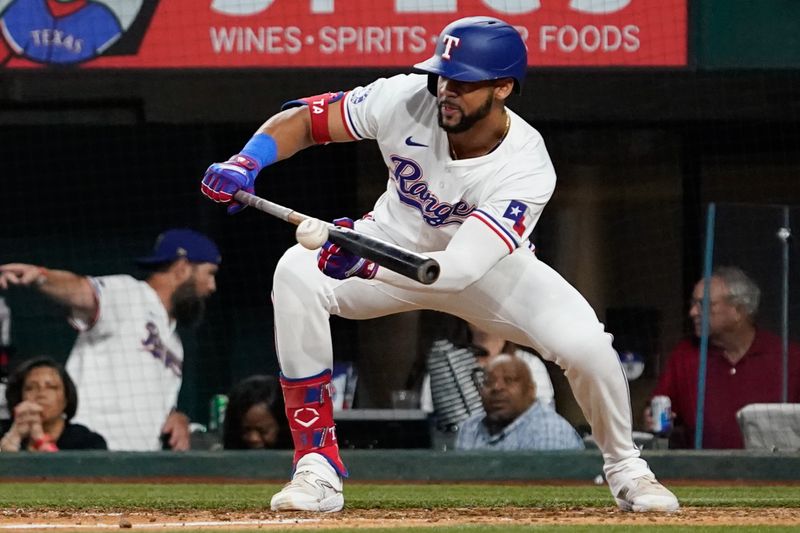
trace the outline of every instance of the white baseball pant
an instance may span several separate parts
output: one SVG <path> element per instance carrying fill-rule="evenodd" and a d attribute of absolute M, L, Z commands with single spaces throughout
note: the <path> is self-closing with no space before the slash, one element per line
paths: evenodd
<path fill-rule="evenodd" d="M 455 315 L 520 345 L 533 347 L 546 359 L 554 362 L 564 369 L 576 399 L 592 429 L 593 436 L 603 455 L 605 474 L 614 495 L 627 479 L 650 472 L 632 440 L 631 411 L 627 381 L 608 334 L 583 296 L 551 268 L 536 258 L 535 254 L 526 248 L 520 248 L 500 261 L 482 278 L 462 291 L 455 293 L 439 293 L 428 290 L 410 291 L 373 280 L 353 278 L 342 281 L 327 277 L 317 269 L 316 253 L 297 245 L 288 250 L 280 260 L 275 271 L 273 289 L 277 352 L 283 374 L 290 378 L 300 378 L 317 374 L 332 367 L 333 360 L 329 316 L 335 315 L 350 319 L 369 319 L 396 313 L 421 309 L 431 309 Z"/>

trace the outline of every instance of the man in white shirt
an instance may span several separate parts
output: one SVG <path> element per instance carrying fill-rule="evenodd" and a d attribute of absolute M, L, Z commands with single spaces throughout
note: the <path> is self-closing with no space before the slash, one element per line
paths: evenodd
<path fill-rule="evenodd" d="M 149 451 L 162 449 L 162 435 L 172 450 L 189 449 L 189 418 L 175 409 L 182 381 L 183 347 L 176 330 L 177 322 L 193 324 L 202 317 L 204 302 L 216 289 L 215 276 L 221 259 L 218 248 L 208 237 L 189 229 L 172 229 L 160 235 L 150 256 L 137 260 L 149 272 L 146 280 L 140 281 L 128 275 L 89 277 L 62 270 L 52 270 L 36 265 L 14 263 L 0 266 L 0 290 L 15 285 L 30 287 L 69 309 L 69 322 L 80 332 L 65 366 L 78 388 L 78 409 L 74 420 L 101 434 L 106 440 L 110 450 Z"/>

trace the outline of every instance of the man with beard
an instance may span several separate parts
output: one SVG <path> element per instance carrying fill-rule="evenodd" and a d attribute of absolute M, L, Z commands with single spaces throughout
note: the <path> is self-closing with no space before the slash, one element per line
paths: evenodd
<path fill-rule="evenodd" d="M 297 245 L 287 251 L 276 266 L 273 287 L 276 341 L 286 408 L 295 446 L 293 479 L 271 501 L 272 510 L 339 511 L 344 505 L 342 478 L 348 475 L 338 450 L 330 394 L 332 351 L 329 320 L 331 314 L 351 319 L 365 319 L 426 308 L 452 314 L 519 345 L 534 347 L 544 358 L 562 365 L 603 453 L 605 476 L 620 508 L 635 511 L 676 511 L 680 505 L 672 493 L 657 482 L 633 441 L 627 383 L 609 336 L 585 299 L 556 272 L 536 258 L 527 240 L 555 187 L 555 173 L 540 133 L 505 105 L 508 97 L 521 89 L 527 70 L 527 49 L 516 28 L 493 17 L 471 17 L 452 22 L 439 34 L 434 55 L 415 67 L 427 74 L 396 75 L 346 93 L 325 93 L 289 103 L 290 107 L 268 119 L 238 154 L 207 169 L 200 189 L 212 200 L 229 204 L 231 214 L 243 207 L 232 200 L 238 189 L 252 191 L 259 170 L 315 144 L 376 139 L 389 172 L 387 190 L 362 220 L 338 219 L 336 223 L 426 254 L 440 262 L 441 274 L 431 286 L 418 283 L 328 242 L 318 253 Z"/>
<path fill-rule="evenodd" d="M 174 451 L 189 449 L 189 418 L 175 408 L 182 381 L 183 347 L 176 330 L 176 324 L 196 325 L 202 317 L 205 299 L 216 290 L 215 278 L 221 259 L 218 248 L 208 237 L 189 229 L 172 229 L 158 236 L 152 255 L 136 261 L 149 272 L 144 282 L 127 275 L 88 277 L 61 270 L 53 270 L 34 265 L 14 263 L 0 266 L 0 290 L 14 285 L 32 288 L 69 309 L 69 323 L 80 332 L 65 366 L 74 380 L 81 400 L 74 421 L 92 428 L 105 438 L 110 450 L 145 451 L 162 449 L 162 437 Z"/>

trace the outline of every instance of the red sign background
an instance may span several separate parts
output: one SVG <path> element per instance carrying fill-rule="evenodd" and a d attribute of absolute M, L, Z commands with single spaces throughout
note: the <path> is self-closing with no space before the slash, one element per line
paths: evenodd
<path fill-rule="evenodd" d="M 581 67 L 618 66 L 685 66 L 687 62 L 687 0 L 519 0 L 512 2 L 485 0 L 450 0 L 458 11 L 445 13 L 397 12 L 400 0 L 328 0 L 326 13 L 311 11 L 327 3 L 310 0 L 275 0 L 257 13 L 234 15 L 212 10 L 213 0 L 160 0 L 136 55 L 106 55 L 82 63 L 84 68 L 228 68 L 251 67 L 356 67 L 409 66 L 431 56 L 437 34 L 448 22 L 464 16 L 481 15 L 495 16 L 515 25 L 527 40 L 530 66 Z M 509 9 L 491 7 L 506 4 L 530 9 L 523 13 L 508 13 Z M 31 66 L 26 60 L 12 59 L 6 67 Z M 250 2 L 250 11 L 259 9 L 259 2 Z M 605 8 L 608 13 L 585 12 Z M 412 6 L 422 2 L 404 2 Z"/>

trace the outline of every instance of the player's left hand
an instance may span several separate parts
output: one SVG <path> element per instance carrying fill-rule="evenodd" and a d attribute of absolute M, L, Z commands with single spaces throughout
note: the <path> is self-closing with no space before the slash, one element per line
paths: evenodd
<path fill-rule="evenodd" d="M 237 154 L 227 161 L 222 163 L 215 163 L 209 166 L 204 175 L 201 186 L 201 192 L 209 198 L 217 202 L 230 204 L 227 210 L 229 214 L 234 214 L 242 210 L 245 206 L 233 200 L 233 196 L 239 189 L 254 194 L 254 183 L 260 169 L 259 164 L 252 158 L 243 154 Z"/>
<path fill-rule="evenodd" d="M 169 436 L 168 444 L 172 450 L 179 451 L 190 450 L 190 440 L 189 419 L 187 415 L 174 409 L 168 416 L 162 428 L 161 433 Z"/>
<path fill-rule="evenodd" d="M 354 276 L 366 279 L 374 279 L 379 266 L 374 262 L 356 255 L 327 240 L 318 253 L 318 268 L 326 275 L 335 279 L 343 280 Z M 353 229 L 355 223 L 349 218 L 342 218 L 332 221 L 337 226 Z"/>

